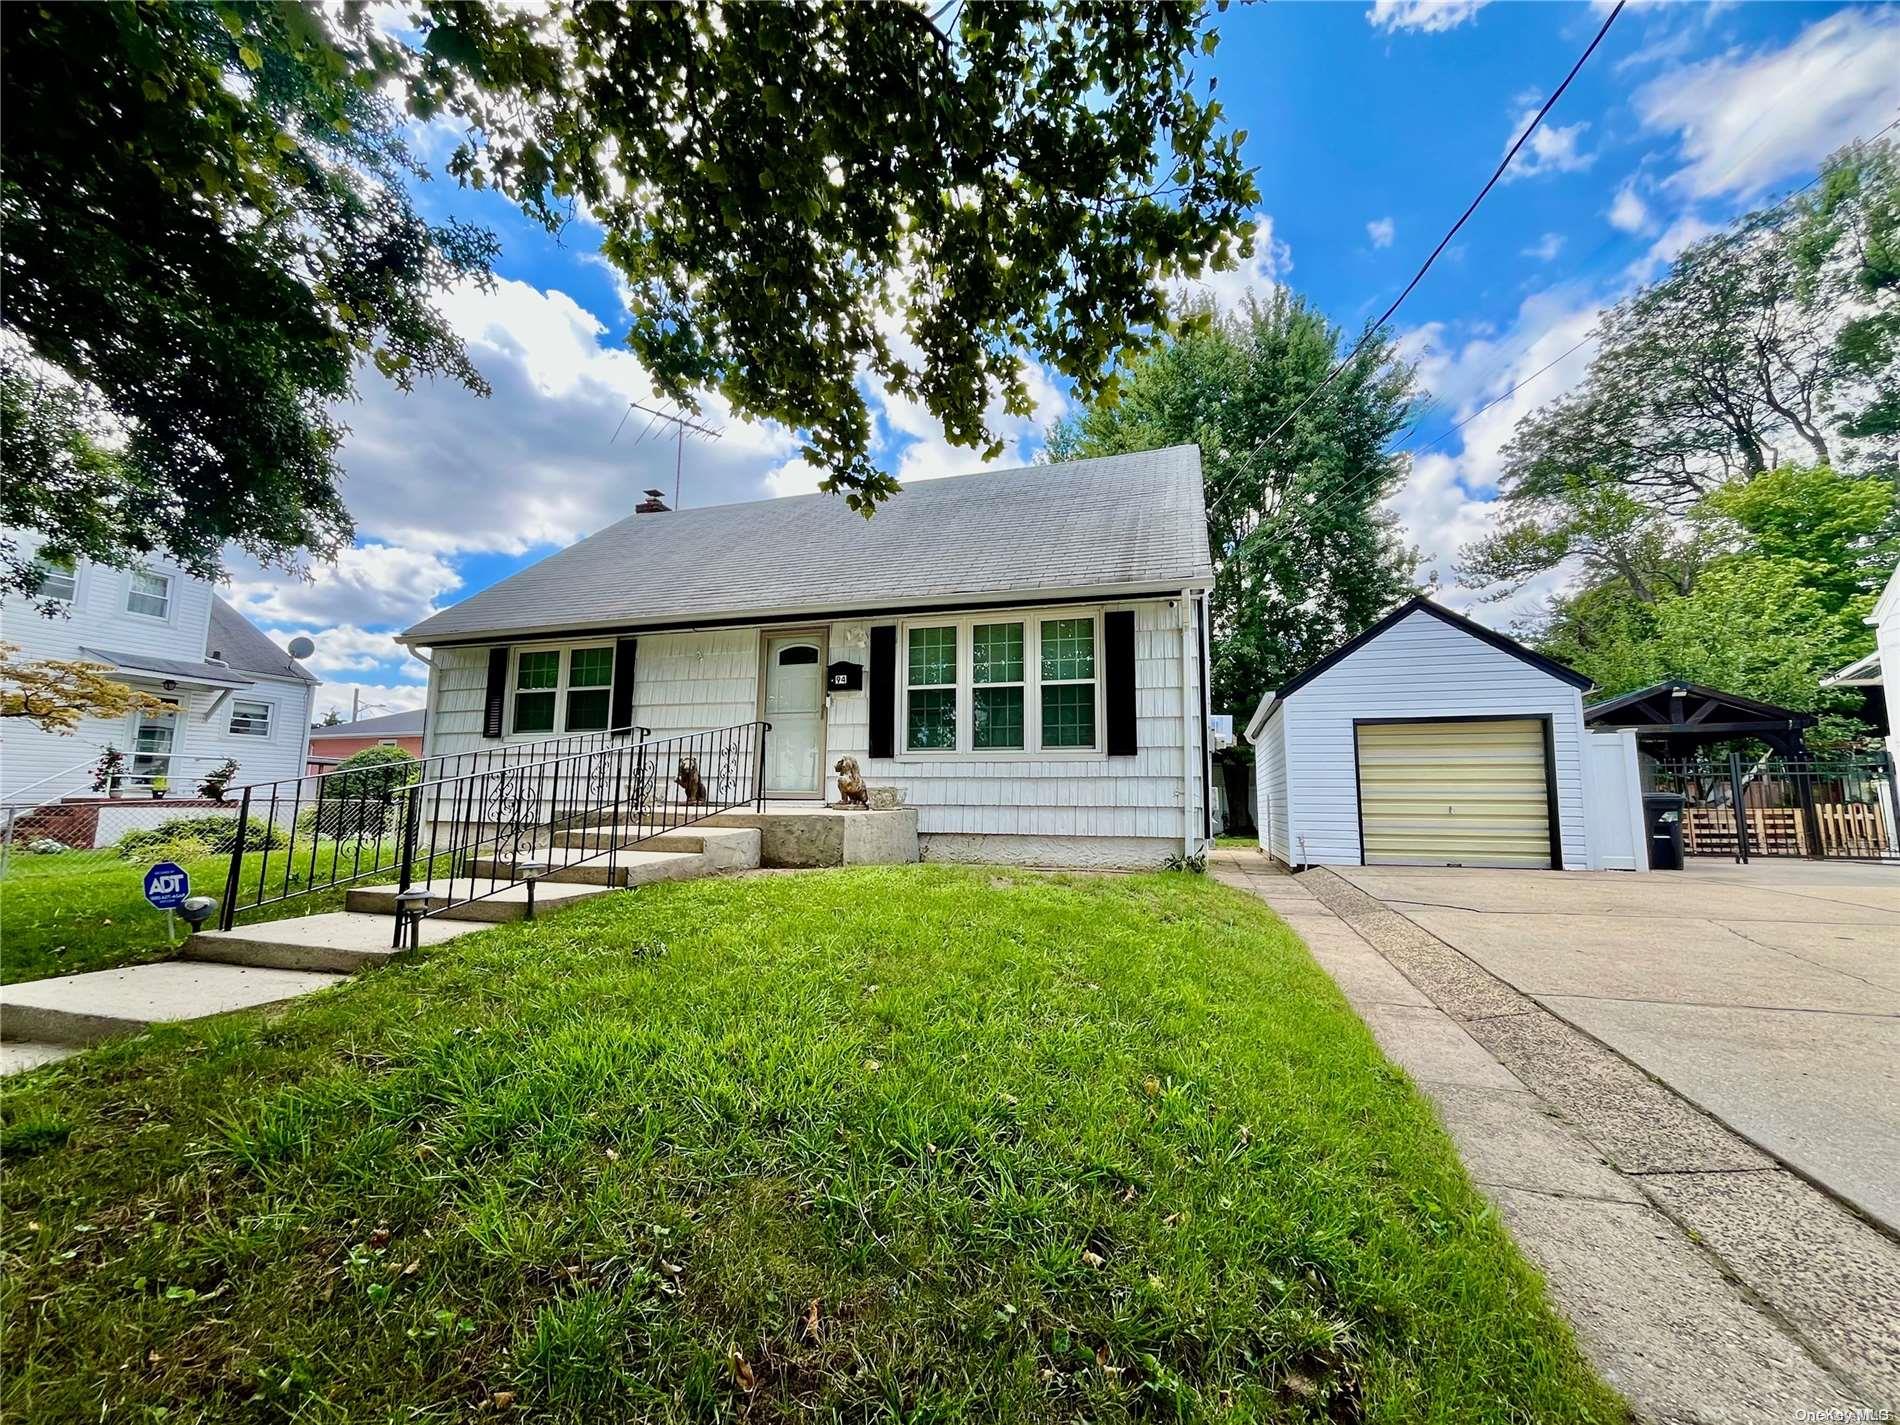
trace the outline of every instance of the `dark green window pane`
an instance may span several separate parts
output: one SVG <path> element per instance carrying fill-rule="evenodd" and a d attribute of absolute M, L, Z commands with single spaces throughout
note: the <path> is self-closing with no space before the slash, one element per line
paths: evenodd
<path fill-rule="evenodd" d="M 523 652 L 519 657 L 517 687 L 522 690 L 554 689 L 559 683 L 560 654 L 556 651 Z"/>
<path fill-rule="evenodd" d="M 977 684 L 998 683 L 1021 683 L 1024 678 L 1024 626 L 1020 623 L 974 625 L 972 632 L 972 681 Z"/>
<path fill-rule="evenodd" d="M 551 691 L 539 692 L 521 692 L 516 694 L 513 730 L 518 733 L 552 732 L 554 726 L 555 694 Z"/>
<path fill-rule="evenodd" d="M 906 744 L 908 750 L 938 750 L 953 751 L 956 747 L 956 690 L 946 689 L 913 692 L 909 693 L 907 737 Z"/>
<path fill-rule="evenodd" d="M 1042 691 L 1042 745 L 1046 748 L 1087 748 L 1095 745 L 1095 700 L 1093 684 L 1046 686 Z"/>
<path fill-rule="evenodd" d="M 610 695 L 608 689 L 571 690 L 568 696 L 566 732 L 605 730 L 608 725 Z"/>
<path fill-rule="evenodd" d="M 909 631 L 909 682 L 910 686 L 950 685 L 956 682 L 956 629 L 952 627 L 914 628 Z"/>
<path fill-rule="evenodd" d="M 973 691 L 973 745 L 975 749 L 990 750 L 1020 749 L 1024 746 L 1023 731 L 1024 693 L 1021 687 L 979 687 Z"/>
<path fill-rule="evenodd" d="M 1041 623 L 1041 676 L 1046 681 L 1061 681 L 1094 678 L 1093 620 L 1088 618 L 1046 620 Z"/>
<path fill-rule="evenodd" d="M 570 656 L 569 687 L 607 687 L 611 685 L 613 670 L 613 650 L 608 648 L 574 650 Z"/>

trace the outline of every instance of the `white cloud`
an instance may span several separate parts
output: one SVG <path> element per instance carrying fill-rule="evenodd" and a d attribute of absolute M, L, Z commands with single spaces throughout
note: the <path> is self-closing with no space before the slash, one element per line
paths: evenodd
<path fill-rule="evenodd" d="M 1555 232 L 1545 232 L 1537 242 L 1523 249 L 1523 254 L 1545 262 L 1553 261 L 1562 251 L 1566 240 L 1563 234 Z"/>
<path fill-rule="evenodd" d="M 1389 248 L 1395 240 L 1395 222 L 1390 216 L 1370 221 L 1365 225 L 1368 237 L 1375 248 Z"/>
<path fill-rule="evenodd" d="M 1628 274 L 1636 281 L 1645 283 L 1652 280 L 1688 247 L 1720 230 L 1716 225 L 1706 222 L 1692 212 L 1687 212 L 1675 219 L 1651 244 L 1643 256 L 1628 266 Z"/>
<path fill-rule="evenodd" d="M 352 719 L 352 694 L 356 695 L 356 715 L 364 718 L 424 707 L 427 689 L 421 684 L 326 681 L 317 691 L 312 707 L 313 721 L 318 723 L 333 708 L 345 722 Z"/>
<path fill-rule="evenodd" d="M 1404 334 L 1400 349 L 1418 361 L 1419 380 L 1455 420 L 1470 419 L 1455 435 L 1415 458 L 1408 481 L 1386 504 L 1398 516 L 1405 539 L 1421 551 L 1420 578 L 1438 581 L 1448 602 L 1501 629 L 1531 612 L 1565 580 L 1561 571 L 1539 580 L 1507 601 L 1480 602 L 1488 591 L 1456 589 L 1453 566 L 1461 547 L 1497 527 L 1496 486 L 1504 450 L 1519 419 L 1574 386 L 1587 370 L 1596 345 L 1585 338 L 1601 314 L 1599 304 L 1574 288 L 1555 288 L 1526 299 L 1509 329 L 1454 342 L 1443 324 L 1435 323 Z"/>
<path fill-rule="evenodd" d="M 378 543 L 345 549 L 334 562 L 315 566 L 307 579 L 263 569 L 247 561 L 233 559 L 228 594 L 232 602 L 253 621 L 272 625 L 369 627 L 377 624 L 406 626 L 433 611 L 442 598 L 459 588 L 462 579 L 454 567 L 439 553 Z"/>
<path fill-rule="evenodd" d="M 1386 31 L 1415 30 L 1426 33 L 1440 33 L 1457 27 L 1475 18 L 1490 0 L 1374 0 L 1374 4 L 1366 13 L 1367 20 L 1374 28 Z"/>
<path fill-rule="evenodd" d="M 1748 52 L 1738 49 L 1663 73 L 1637 93 L 1635 106 L 1646 127 L 1678 134 L 1684 165 L 1668 182 L 1692 200 L 1728 195 L 1747 200 L 1779 181 L 1812 168 L 1828 153 L 1856 137 L 1866 137 L 1891 120 L 1900 101 L 1900 6 L 1840 10 L 1815 21 L 1784 47 Z"/>
<path fill-rule="evenodd" d="M 1253 255 L 1224 271 L 1207 270 L 1197 279 L 1177 278 L 1165 283 L 1167 294 L 1178 305 L 1189 305 L 1211 299 L 1219 310 L 1230 311 L 1239 306 L 1250 293 L 1265 298 L 1292 267 L 1290 247 L 1274 238 L 1272 215 L 1258 213 L 1254 218 Z"/>
<path fill-rule="evenodd" d="M 1649 228 L 1651 217 L 1648 206 L 1637 192 L 1633 178 L 1624 182 L 1618 189 L 1608 213 L 1608 218 L 1611 225 L 1621 231 L 1635 233 Z"/>
<path fill-rule="evenodd" d="M 1504 174 L 1505 182 L 1552 173 L 1566 173 L 1586 170 L 1594 164 L 1597 155 L 1580 151 L 1578 142 L 1589 127 L 1588 120 L 1566 126 L 1553 124 L 1547 121 L 1537 127 Z M 1539 107 L 1527 105 L 1521 113 L 1502 149 L 1506 153 L 1515 145 L 1536 118 Z"/>

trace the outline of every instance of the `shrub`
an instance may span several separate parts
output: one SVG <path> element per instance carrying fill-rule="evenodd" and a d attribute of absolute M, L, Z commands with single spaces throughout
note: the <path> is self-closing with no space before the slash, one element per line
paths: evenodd
<path fill-rule="evenodd" d="M 213 800 L 222 800 L 230 782 L 240 769 L 236 759 L 227 759 L 209 770 L 199 783 L 198 792 L 201 797 Z"/>
<path fill-rule="evenodd" d="M 129 832 L 118 841 L 116 849 L 121 859 L 132 860 L 152 859 L 161 849 L 166 853 L 163 859 L 230 853 L 239 821 L 235 816 L 215 817 L 173 817 L 149 827 Z M 245 835 L 245 850 L 280 849 L 288 843 L 287 835 L 267 820 L 252 817 Z"/>
<path fill-rule="evenodd" d="M 392 833 L 397 824 L 400 788 L 413 784 L 420 776 L 420 762 L 403 748 L 378 746 L 363 749 L 340 762 L 334 772 L 320 781 L 317 802 L 300 814 L 297 824 L 299 835 L 313 833 L 337 839 L 371 839 Z"/>

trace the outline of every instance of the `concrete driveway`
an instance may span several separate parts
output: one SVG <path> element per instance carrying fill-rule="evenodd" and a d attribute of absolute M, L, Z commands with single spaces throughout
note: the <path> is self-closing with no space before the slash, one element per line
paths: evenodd
<path fill-rule="evenodd" d="M 1646 1071 L 1773 1155 L 1900 1235 L 1900 866 L 1760 860 L 1747 865 L 1695 860 L 1684 873 L 1593 874 L 1440 868 L 1336 868 L 1351 883 Z"/>

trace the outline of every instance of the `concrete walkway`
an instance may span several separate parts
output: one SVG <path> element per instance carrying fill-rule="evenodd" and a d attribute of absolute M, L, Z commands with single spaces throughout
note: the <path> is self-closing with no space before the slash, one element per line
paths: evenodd
<path fill-rule="evenodd" d="M 1761 859 L 1748 865 L 1692 859 L 1684 872 L 1643 876 L 1419 868 L 1339 868 L 1337 874 L 1563 1020 L 1637 1064 L 1746 1138 L 1900 1236 L 1900 866 Z"/>
<path fill-rule="evenodd" d="M 1796 1411 L 1875 1409 L 1900 1401 L 1900 1247 L 1624 1059 L 1572 1028 L 1450 946 L 1331 871 L 1286 876 L 1255 851 L 1219 851 L 1209 864 L 1216 878 L 1261 897 L 1302 937 L 1392 1057 L 1430 1098 L 1474 1179 L 1491 1198 L 1523 1250 L 1539 1266 L 1594 1364 L 1648 1421 L 1748 1422 L 1797 1419 Z"/>

